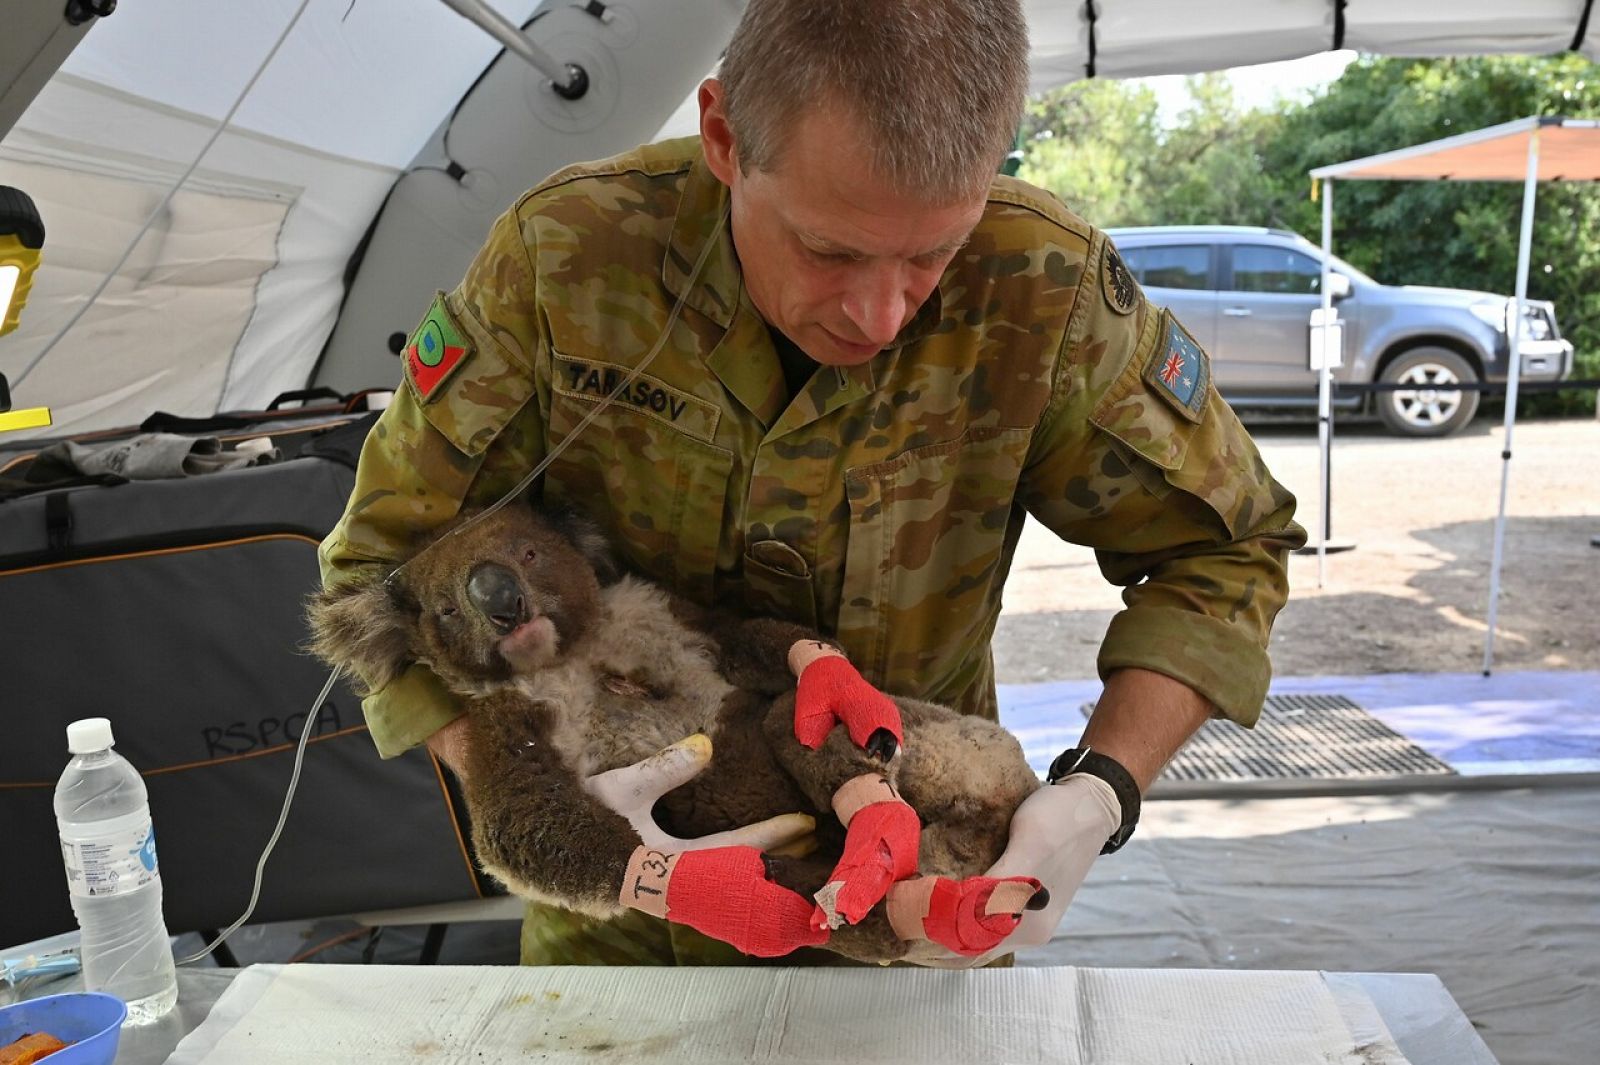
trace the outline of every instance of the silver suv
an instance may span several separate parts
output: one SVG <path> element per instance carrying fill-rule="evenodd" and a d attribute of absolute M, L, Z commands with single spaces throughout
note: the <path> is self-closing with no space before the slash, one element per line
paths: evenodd
<path fill-rule="evenodd" d="M 1309 366 L 1309 318 L 1320 305 L 1322 249 L 1290 231 L 1217 225 L 1109 229 L 1125 262 L 1153 302 L 1170 308 L 1211 356 L 1215 384 L 1235 408 L 1315 407 L 1318 380 Z M 1335 382 L 1404 384 L 1415 388 L 1335 399 L 1338 410 L 1375 411 L 1393 432 L 1411 436 L 1442 436 L 1461 429 L 1477 411 L 1480 393 L 1447 388 L 1452 384 L 1506 379 L 1509 351 L 1507 328 L 1515 302 L 1504 296 L 1468 290 L 1383 285 L 1335 256 L 1331 285 L 1344 330 L 1343 365 L 1334 372 Z M 1522 380 L 1559 380 L 1571 375 L 1573 361 L 1572 343 L 1561 338 L 1550 301 L 1530 301 L 1525 305 L 1522 338 Z"/>

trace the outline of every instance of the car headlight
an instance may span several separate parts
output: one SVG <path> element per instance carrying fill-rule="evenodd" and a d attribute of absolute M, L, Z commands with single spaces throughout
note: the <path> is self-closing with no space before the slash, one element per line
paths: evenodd
<path fill-rule="evenodd" d="M 1534 308 L 1526 308 L 1523 318 L 1521 335 L 1522 339 L 1541 341 L 1549 339 L 1552 334 L 1550 322 L 1542 312 Z"/>
<path fill-rule="evenodd" d="M 1506 324 L 1508 316 L 1508 304 L 1502 300 L 1491 302 L 1480 302 L 1469 305 L 1469 311 L 1486 324 L 1500 332 L 1506 332 Z"/>

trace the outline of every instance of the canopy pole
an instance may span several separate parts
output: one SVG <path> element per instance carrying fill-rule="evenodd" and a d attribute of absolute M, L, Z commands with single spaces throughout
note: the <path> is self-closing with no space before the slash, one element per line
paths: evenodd
<path fill-rule="evenodd" d="M 1317 588 L 1323 588 L 1328 537 L 1331 529 L 1331 431 L 1332 341 L 1335 334 L 1332 324 L 1331 259 L 1333 179 L 1324 179 L 1322 191 L 1322 271 L 1320 283 L 1322 304 L 1321 333 L 1321 356 L 1318 374 L 1318 423 L 1319 443 L 1320 529 L 1317 548 Z"/>
<path fill-rule="evenodd" d="M 1521 339 L 1531 253 L 1531 244 L 1538 171 L 1539 127 L 1530 130 L 1522 208 L 1513 320 L 1508 325 L 1510 367 L 1505 404 L 1501 480 L 1498 512 L 1494 532 L 1484 658 L 1482 670 L 1484 677 L 1491 674 L 1497 622 L 1513 432 L 1516 415 L 1521 363 Z"/>

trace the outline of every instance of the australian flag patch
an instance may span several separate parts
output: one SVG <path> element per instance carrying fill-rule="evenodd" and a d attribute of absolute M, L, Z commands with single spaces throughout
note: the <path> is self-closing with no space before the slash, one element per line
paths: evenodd
<path fill-rule="evenodd" d="M 1143 374 L 1147 383 L 1173 405 L 1190 421 L 1199 423 L 1203 414 L 1209 386 L 1209 360 L 1204 351 L 1170 312 L 1164 312 L 1163 342 L 1156 346 Z"/>

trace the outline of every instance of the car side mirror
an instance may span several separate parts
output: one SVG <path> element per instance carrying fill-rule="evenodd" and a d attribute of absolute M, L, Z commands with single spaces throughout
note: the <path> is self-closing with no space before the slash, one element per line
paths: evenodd
<path fill-rule="evenodd" d="M 1352 290 L 1351 282 L 1348 276 L 1335 271 L 1329 273 L 1328 278 L 1329 289 L 1333 300 L 1339 300 L 1349 296 Z"/>

